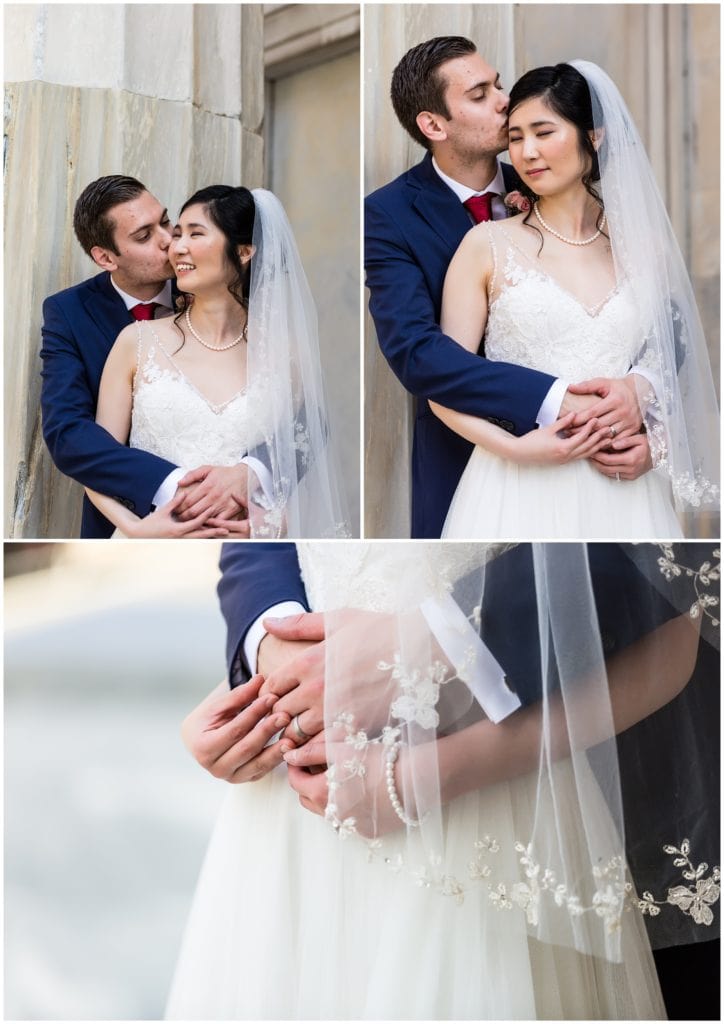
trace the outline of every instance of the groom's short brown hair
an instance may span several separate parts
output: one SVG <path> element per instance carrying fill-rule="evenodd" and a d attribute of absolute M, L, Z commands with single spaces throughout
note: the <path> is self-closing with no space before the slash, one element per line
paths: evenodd
<path fill-rule="evenodd" d="M 412 48 L 400 60 L 393 73 L 391 87 L 391 98 L 394 110 L 401 124 L 414 140 L 430 150 L 430 142 L 419 129 L 415 118 L 424 110 L 449 118 L 449 111 L 445 101 L 446 81 L 440 70 L 441 65 L 456 58 L 477 52 L 475 44 L 467 38 L 455 36 L 444 36 L 431 39 Z"/>
<path fill-rule="evenodd" d="M 122 175 L 108 175 L 100 178 L 87 185 L 76 202 L 73 221 L 75 234 L 84 251 L 90 256 L 93 248 L 97 246 L 108 249 L 118 256 L 114 235 L 116 224 L 108 212 L 114 207 L 135 198 L 147 189 L 141 182 L 134 178 Z"/>

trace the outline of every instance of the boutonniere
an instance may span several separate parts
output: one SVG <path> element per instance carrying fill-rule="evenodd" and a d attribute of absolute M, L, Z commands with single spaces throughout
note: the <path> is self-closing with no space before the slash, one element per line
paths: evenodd
<path fill-rule="evenodd" d="M 531 201 L 519 191 L 515 190 L 508 193 L 503 197 L 504 204 L 509 210 L 524 213 L 529 212 L 531 208 Z"/>

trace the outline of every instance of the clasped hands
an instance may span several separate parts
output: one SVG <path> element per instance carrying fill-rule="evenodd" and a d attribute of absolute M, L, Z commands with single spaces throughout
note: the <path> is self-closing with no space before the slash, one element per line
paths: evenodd
<path fill-rule="evenodd" d="M 248 538 L 250 534 L 250 510 L 254 508 L 249 496 L 258 485 L 253 471 L 244 463 L 231 466 L 217 466 L 203 465 L 189 472 L 179 481 L 176 493 L 170 501 L 138 522 L 137 535 L 142 537 L 207 538 Z"/>
<path fill-rule="evenodd" d="M 622 480 L 634 480 L 649 470 L 652 465 L 647 433 L 641 432 L 642 417 L 637 383 L 643 379 L 632 373 L 623 378 L 596 378 L 569 386 L 561 406 L 560 419 L 550 429 L 559 431 L 563 428 L 573 446 L 579 436 L 579 447 L 588 442 L 591 449 L 586 456 L 593 466 L 605 476 Z M 644 381 L 644 387 L 648 390 L 648 383 Z"/>
<path fill-rule="evenodd" d="M 289 783 L 304 808 L 323 816 L 327 802 L 327 782 L 325 773 L 330 742 L 344 744 L 342 738 L 328 736 L 324 730 L 324 681 L 328 652 L 323 614 L 305 613 L 283 619 L 268 619 L 263 622 L 268 631 L 259 648 L 257 673 L 247 682 L 230 691 L 224 681 L 183 721 L 182 734 L 185 744 L 197 761 L 215 777 L 231 783 L 256 782 L 286 760 Z M 388 656 L 393 617 L 356 610 L 340 613 L 340 626 L 332 642 L 344 649 L 364 637 L 365 644 L 359 655 L 345 664 L 354 664 L 357 678 L 350 680 L 349 693 L 355 695 L 361 711 L 366 693 L 372 695 L 376 705 L 384 709 L 389 702 L 380 696 L 380 688 L 390 684 L 389 676 L 375 668 L 381 656 Z M 354 813 L 361 833 L 379 834 L 401 825 L 390 806 L 372 822 L 369 807 L 385 803 L 367 799 L 371 789 L 385 787 L 381 747 L 375 745 L 374 756 L 368 758 L 368 770 L 364 785 L 349 789 L 345 817 Z M 362 713 L 368 728 L 381 728 L 387 720 L 375 723 L 368 705 Z M 303 733 L 311 738 L 303 742 L 291 723 L 295 716 Z M 396 769 L 401 771 L 401 756 Z"/>

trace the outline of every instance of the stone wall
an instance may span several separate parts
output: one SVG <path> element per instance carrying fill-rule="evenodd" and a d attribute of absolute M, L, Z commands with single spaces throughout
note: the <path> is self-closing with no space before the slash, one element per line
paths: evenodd
<path fill-rule="evenodd" d="M 719 377 L 720 202 L 719 191 L 719 5 L 655 4 L 377 5 L 376 5 L 366 9 L 365 130 L 366 191 L 373 190 L 422 158 L 423 152 L 400 129 L 389 104 L 389 81 L 396 62 L 413 44 L 438 34 L 459 34 L 471 37 L 509 85 L 527 68 L 578 57 L 595 61 L 607 69 L 621 89 L 646 143 L 694 284 L 709 345 L 715 379 Z M 373 328 L 368 321 L 365 348 L 365 520 L 367 536 L 407 536 L 409 527 L 409 444 L 399 443 L 411 433 L 411 404 L 378 353 Z"/>
<path fill-rule="evenodd" d="M 331 424 L 342 476 L 351 511 L 353 533 L 359 533 L 360 471 L 360 255 L 359 251 L 360 143 L 359 6 L 352 4 L 299 4 L 271 6 L 265 16 L 266 111 L 265 123 L 266 185 L 280 197 L 289 216 L 319 313 L 320 345 Z"/>
<path fill-rule="evenodd" d="M 41 303 L 45 296 L 93 275 L 97 269 L 76 244 L 71 224 L 74 201 L 86 183 L 103 174 L 122 172 L 138 177 L 175 213 L 185 198 L 203 184 L 218 181 L 255 187 L 263 184 L 263 10 L 261 5 L 66 4 L 4 6 L 6 95 L 5 242 L 5 537 L 64 537 L 77 535 L 80 519 L 80 488 L 55 470 L 43 443 L 39 412 Z"/>

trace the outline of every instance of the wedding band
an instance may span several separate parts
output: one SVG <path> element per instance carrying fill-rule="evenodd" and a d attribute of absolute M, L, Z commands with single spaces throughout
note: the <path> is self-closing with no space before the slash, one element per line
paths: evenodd
<path fill-rule="evenodd" d="M 300 715 L 298 714 L 292 718 L 291 725 L 297 737 L 301 741 L 306 741 L 310 739 L 311 735 L 306 733 L 302 728 L 299 722 Z"/>
<path fill-rule="evenodd" d="M 619 472 L 616 472 L 616 479 L 619 483 L 621 479 L 620 474 Z"/>

